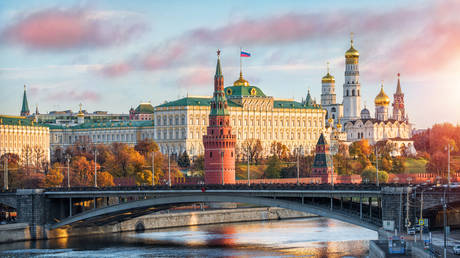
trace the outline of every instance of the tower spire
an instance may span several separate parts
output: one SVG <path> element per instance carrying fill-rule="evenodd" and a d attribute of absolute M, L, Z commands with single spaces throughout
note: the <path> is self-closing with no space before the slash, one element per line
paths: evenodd
<path fill-rule="evenodd" d="M 22 106 L 20 114 L 22 116 L 26 116 L 30 115 L 30 112 L 27 99 L 26 90 L 26 85 L 24 85 L 24 92 L 23 97 Z"/>
<path fill-rule="evenodd" d="M 400 73 L 397 74 L 398 78 L 397 87 L 396 94 L 402 94 L 402 92 L 400 84 Z"/>

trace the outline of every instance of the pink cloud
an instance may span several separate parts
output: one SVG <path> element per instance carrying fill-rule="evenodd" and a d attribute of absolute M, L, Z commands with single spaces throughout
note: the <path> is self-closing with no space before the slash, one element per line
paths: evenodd
<path fill-rule="evenodd" d="M 104 67 L 100 70 L 100 73 L 108 77 L 117 77 L 123 75 L 127 73 L 132 69 L 130 65 L 122 62 L 123 63 L 119 63 L 108 65 Z"/>
<path fill-rule="evenodd" d="M 189 88 L 193 86 L 203 86 L 208 87 L 213 84 L 213 79 L 212 70 L 206 69 L 198 69 L 196 70 L 191 72 L 187 74 L 180 77 L 177 81 L 178 86 L 184 88 Z"/>
<path fill-rule="evenodd" d="M 101 100 L 101 97 L 99 93 L 93 91 L 87 90 L 82 91 L 72 90 L 67 90 L 63 91 L 55 91 L 44 98 L 48 101 L 57 101 L 57 100 L 61 101 L 65 100 L 72 101 L 82 101 L 97 102 Z"/>
<path fill-rule="evenodd" d="M 79 8 L 65 9 L 51 8 L 48 9 L 36 11 L 19 18 L 11 24 L 7 25 L 1 34 L 4 42 L 11 44 L 20 44 L 30 49 L 39 50 L 62 50 L 83 47 L 99 47 L 115 45 L 129 40 L 145 31 L 147 27 L 144 23 L 135 20 L 126 22 L 126 20 L 120 21 L 113 18 L 105 19 L 98 16 L 86 9 Z"/>

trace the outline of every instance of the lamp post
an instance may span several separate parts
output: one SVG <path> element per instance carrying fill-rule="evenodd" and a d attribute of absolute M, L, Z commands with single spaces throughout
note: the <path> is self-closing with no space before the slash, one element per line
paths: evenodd
<path fill-rule="evenodd" d="M 97 187 L 97 156 L 98 152 L 96 148 L 94 151 L 94 186 Z"/>
<path fill-rule="evenodd" d="M 378 160 L 378 155 L 377 146 L 375 146 L 375 151 L 376 167 L 376 184 L 378 188 L 379 185 L 379 175 Z"/>
<path fill-rule="evenodd" d="M 445 148 L 446 151 L 447 149 L 448 157 L 448 174 L 447 178 L 448 182 L 448 187 L 450 188 L 451 181 L 450 172 L 450 151 L 454 149 L 452 148 L 454 147 L 450 146 L 450 142 Z"/>
<path fill-rule="evenodd" d="M 70 188 L 70 163 L 71 155 L 69 154 L 66 155 L 67 167 L 67 187 Z"/>
<path fill-rule="evenodd" d="M 444 233 L 443 231 L 444 239 L 444 244 L 443 248 L 444 256 L 442 257 L 447 257 L 447 217 L 446 211 L 447 207 L 446 193 L 446 189 L 444 189 L 444 195 L 442 199 L 441 197 L 441 201 L 443 206 L 443 217 Z"/>
<path fill-rule="evenodd" d="M 297 168 L 297 185 L 301 184 L 300 183 L 300 173 L 299 160 L 299 156 L 302 155 L 303 155 L 303 147 L 301 146 L 299 146 L 297 150 L 297 163 L 296 161 Z"/>
<path fill-rule="evenodd" d="M 249 152 L 249 144 L 248 142 L 247 151 L 247 174 L 248 182 L 248 186 L 250 186 L 250 167 Z"/>
<path fill-rule="evenodd" d="M 226 184 L 224 182 L 224 151 L 221 151 L 221 158 L 222 174 L 222 185 Z"/>
<path fill-rule="evenodd" d="M 171 167 L 170 158 L 170 154 L 169 145 L 167 150 L 168 154 L 168 184 L 170 188 L 172 184 L 171 183 Z"/>
<path fill-rule="evenodd" d="M 154 165 L 155 151 L 154 149 L 152 152 L 152 186 L 155 186 L 155 172 L 154 168 L 155 169 Z"/>
<path fill-rule="evenodd" d="M 4 157 L 4 189 L 7 190 L 8 190 L 8 157 L 6 154 Z"/>

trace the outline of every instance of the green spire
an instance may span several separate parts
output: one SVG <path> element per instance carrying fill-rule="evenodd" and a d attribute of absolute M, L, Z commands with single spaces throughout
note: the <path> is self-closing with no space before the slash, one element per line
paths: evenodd
<path fill-rule="evenodd" d="M 24 92 L 22 106 L 21 112 L 21 116 L 26 116 L 30 114 L 30 112 L 27 99 L 26 90 L 26 85 L 24 85 Z"/>
<path fill-rule="evenodd" d="M 217 78 L 222 77 L 222 71 L 220 61 L 220 50 L 217 51 L 218 59 L 216 67 L 216 71 L 215 76 Z"/>

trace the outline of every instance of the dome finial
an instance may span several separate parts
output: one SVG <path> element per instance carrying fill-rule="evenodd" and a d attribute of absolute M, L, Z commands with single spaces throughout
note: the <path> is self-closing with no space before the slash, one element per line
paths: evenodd
<path fill-rule="evenodd" d="M 353 39 L 354 33 L 352 32 L 350 32 L 350 38 L 351 46 L 353 46 L 353 41 L 354 43 Z"/>
<path fill-rule="evenodd" d="M 327 65 L 327 72 L 329 75 L 330 72 L 330 67 L 329 66 L 330 64 L 328 60 Z"/>

